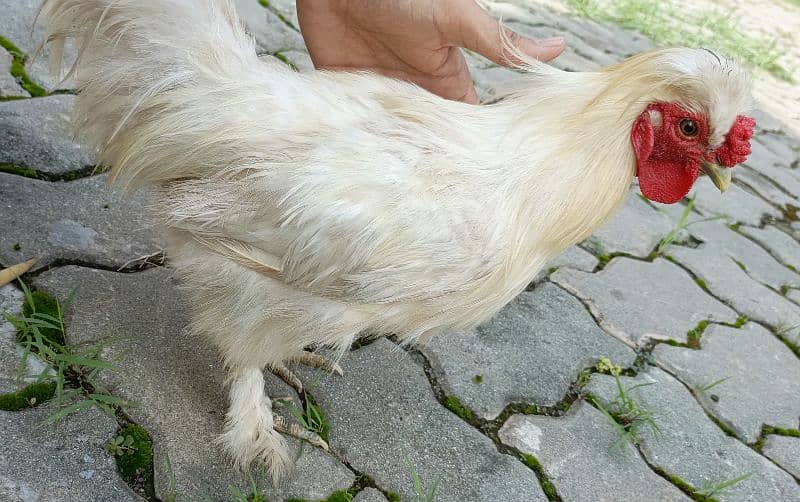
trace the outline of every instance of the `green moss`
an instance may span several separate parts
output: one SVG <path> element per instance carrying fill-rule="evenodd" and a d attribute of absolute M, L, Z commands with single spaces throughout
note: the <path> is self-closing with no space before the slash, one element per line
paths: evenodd
<path fill-rule="evenodd" d="M 321 502 L 351 502 L 355 495 L 355 490 L 351 489 L 346 490 L 340 490 L 336 491 Z"/>
<path fill-rule="evenodd" d="M 733 326 L 737 328 L 740 328 L 749 321 L 748 317 L 743 315 L 739 315 L 733 325 Z"/>
<path fill-rule="evenodd" d="M 738 231 L 741 225 L 741 223 L 737 222 L 730 225 L 729 226 L 730 229 L 736 231 Z"/>
<path fill-rule="evenodd" d="M 444 406 L 461 418 L 466 421 L 471 421 L 474 419 L 474 415 L 472 411 L 461 403 L 457 397 L 453 396 L 447 396 L 444 401 Z"/>
<path fill-rule="evenodd" d="M 709 292 L 709 290 L 704 280 L 698 277 L 694 279 L 696 283 L 702 289 L 707 292 Z"/>
<path fill-rule="evenodd" d="M 611 261 L 612 257 L 611 255 L 601 254 L 599 254 L 595 257 L 598 259 L 600 267 L 605 267 L 607 263 Z"/>
<path fill-rule="evenodd" d="M 786 267 L 795 272 L 798 273 L 798 269 L 794 266 L 790 264 L 787 264 Z"/>
<path fill-rule="evenodd" d="M 792 222 L 800 221 L 800 217 L 797 213 L 800 211 L 800 207 L 790 204 L 786 204 L 783 209 L 783 213 L 786 220 Z"/>
<path fill-rule="evenodd" d="M 658 474 L 680 489 L 695 501 L 700 502 L 710 502 L 715 500 L 696 493 L 694 487 L 679 477 L 669 473 L 660 467 L 654 466 L 650 467 Z"/>
<path fill-rule="evenodd" d="M 735 259 L 732 260 L 738 265 L 740 269 L 746 272 L 747 272 L 747 268 L 745 264 L 742 262 Z"/>
<path fill-rule="evenodd" d="M 764 426 L 763 430 L 765 434 L 772 434 L 800 438 L 800 430 L 783 428 L 768 426 Z"/>
<path fill-rule="evenodd" d="M 701 337 L 707 327 L 709 323 L 707 320 L 704 320 L 699 322 L 697 326 L 693 329 L 687 332 L 687 345 L 691 348 L 695 349 L 699 349 L 701 345 L 700 342 Z"/>
<path fill-rule="evenodd" d="M 26 56 L 22 51 L 6 38 L 0 36 L 0 47 L 3 47 L 12 57 L 12 61 L 10 69 L 11 74 L 22 88 L 26 90 L 32 97 L 39 97 L 47 95 L 46 90 L 34 82 L 27 74 L 25 68 Z"/>
<path fill-rule="evenodd" d="M 539 462 L 534 456 L 527 454 L 522 454 L 522 460 L 525 465 L 535 472 L 542 488 L 549 501 L 560 501 L 561 499 L 557 492 L 555 487 L 552 483 L 546 476 L 543 468 Z"/>
<path fill-rule="evenodd" d="M 12 247 L 14 251 L 19 251 L 21 250 L 21 246 L 19 242 L 16 242 Z"/>
<path fill-rule="evenodd" d="M 56 389 L 56 384 L 53 382 L 40 382 L 31 384 L 16 392 L 2 395 L 0 395 L 0 410 L 7 411 L 16 411 L 37 406 L 49 400 L 54 396 Z"/>
<path fill-rule="evenodd" d="M 0 163 L 0 172 L 31 178 L 38 179 L 38 174 L 35 170 L 18 166 L 11 164 L 4 163 Z"/>
<path fill-rule="evenodd" d="M 132 424 L 124 427 L 119 431 L 118 435 L 126 438 L 129 436 L 133 438 L 132 447 L 132 451 L 128 452 L 124 454 L 115 456 L 118 470 L 120 474 L 127 483 L 132 484 L 138 478 L 151 479 L 153 468 L 153 453 L 151 440 L 146 430 L 140 426 Z"/>
<path fill-rule="evenodd" d="M 401 502 L 401 498 L 400 497 L 397 493 L 393 492 L 386 492 L 386 498 L 387 498 L 389 502 Z"/>
<path fill-rule="evenodd" d="M 472 382 L 476 384 L 480 384 L 483 382 L 483 378 L 482 375 L 478 374 L 479 375 L 475 375 L 472 379 Z"/>
<path fill-rule="evenodd" d="M 43 291 L 33 291 L 24 304 L 22 313 L 24 318 L 31 318 L 33 314 L 44 314 L 56 319 L 61 319 L 61 315 L 59 303 L 54 297 Z M 64 332 L 60 329 L 51 327 L 40 327 L 39 331 L 46 342 L 51 345 L 62 346 L 65 344 Z"/>

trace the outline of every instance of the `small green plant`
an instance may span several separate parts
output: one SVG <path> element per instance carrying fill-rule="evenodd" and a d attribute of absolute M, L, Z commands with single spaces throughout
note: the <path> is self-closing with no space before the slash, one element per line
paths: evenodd
<path fill-rule="evenodd" d="M 417 498 L 417 502 L 434 502 L 436 499 L 436 493 L 439 482 L 439 478 L 436 478 L 430 488 L 426 491 L 420 476 L 409 458 L 406 458 L 406 463 L 410 473 L 414 486 L 415 493 Z"/>
<path fill-rule="evenodd" d="M 707 320 L 704 320 L 699 322 L 697 326 L 691 330 L 687 332 L 687 344 L 690 348 L 697 349 L 701 349 L 701 339 L 702 335 L 707 327 L 709 323 Z"/>
<path fill-rule="evenodd" d="M 108 442 L 105 447 L 108 452 L 116 456 L 121 456 L 135 453 L 134 439 L 132 435 L 123 436 L 121 435 L 117 435 Z"/>
<path fill-rule="evenodd" d="M 751 477 L 752 473 L 747 473 L 735 478 L 718 482 L 707 482 L 694 493 L 702 496 L 711 498 L 723 494 L 732 487 Z"/>
<path fill-rule="evenodd" d="M 472 381 L 475 384 L 481 384 L 483 381 L 483 376 L 479 374 L 473 376 Z"/>
<path fill-rule="evenodd" d="M 612 363 L 609 358 L 605 357 L 601 357 L 595 366 L 596 370 L 601 373 L 615 376 L 619 376 L 622 372 L 622 368 Z"/>
<path fill-rule="evenodd" d="M 638 445 L 640 441 L 639 435 L 643 427 L 647 426 L 657 438 L 662 434 L 654 419 L 655 415 L 649 410 L 639 404 L 631 395 L 631 390 L 652 385 L 656 382 L 637 384 L 627 388 L 623 386 L 619 376 L 619 368 L 612 365 L 610 370 L 617 386 L 617 395 L 614 401 L 608 403 L 604 406 L 599 400 L 593 397 L 591 399 L 593 403 L 607 418 L 617 433 L 618 438 L 613 448 L 622 448 L 625 444 Z"/>
<path fill-rule="evenodd" d="M 707 384 L 701 385 L 695 388 L 699 392 L 706 392 L 717 386 L 730 379 L 732 377 L 725 377 L 714 381 Z"/>
<path fill-rule="evenodd" d="M 691 222 L 687 222 L 695 204 L 695 197 L 690 197 L 682 212 L 674 228 L 662 238 L 658 245 L 653 253 L 653 257 L 663 255 L 667 248 L 672 245 L 681 232 L 685 230 L 692 225 L 703 222 L 706 222 L 721 219 L 723 216 L 717 216 L 695 220 Z"/>
<path fill-rule="evenodd" d="M 57 411 L 47 419 L 46 423 L 55 422 L 68 415 L 88 408 L 95 407 L 114 417 L 115 407 L 130 406 L 134 404 L 130 401 L 114 396 L 99 383 L 97 377 L 102 370 L 114 370 L 114 362 L 105 360 L 100 356 L 105 344 L 101 343 L 79 350 L 75 350 L 66 345 L 66 335 L 64 319 L 64 312 L 69 304 L 69 299 L 63 304 L 55 298 L 42 291 L 32 291 L 21 281 L 25 302 L 20 316 L 6 315 L 6 319 L 17 329 L 17 339 L 24 351 L 17 372 L 20 379 L 26 372 L 28 358 L 35 355 L 50 366 L 36 376 L 38 382 L 51 382 L 55 384 L 54 397 Z"/>
<path fill-rule="evenodd" d="M 250 487 L 250 493 L 248 494 L 237 487 L 233 486 L 228 486 L 229 493 L 231 494 L 231 502 L 269 502 L 267 498 L 262 493 L 258 487 L 256 482 L 252 475 L 249 475 Z"/>
<path fill-rule="evenodd" d="M 293 402 L 284 400 L 276 401 L 286 407 L 292 415 L 303 428 L 316 434 L 326 442 L 328 439 L 329 426 L 322 410 L 315 402 L 309 393 L 305 393 L 305 411 L 304 411 L 295 406 Z"/>

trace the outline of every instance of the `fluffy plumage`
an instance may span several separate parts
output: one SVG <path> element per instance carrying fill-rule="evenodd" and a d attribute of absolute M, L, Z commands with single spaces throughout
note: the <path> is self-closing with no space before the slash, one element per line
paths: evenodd
<path fill-rule="evenodd" d="M 481 107 L 443 100 L 411 85 L 368 73 L 296 73 L 270 57 L 260 61 L 229 0 L 47 0 L 43 12 L 56 56 L 65 39 L 75 39 L 81 55 L 72 71 L 80 90 L 76 111 L 78 131 L 98 150 L 98 162 L 112 167 L 112 177 L 129 186 L 156 185 L 172 264 L 188 290 L 196 332 L 217 344 L 231 373 L 231 404 L 223 444 L 241 466 L 262 457 L 279 478 L 289 464 L 282 438 L 274 432 L 269 400 L 263 396 L 262 368 L 281 365 L 311 343 L 344 349 L 364 330 L 395 333 L 403 341 L 423 340 L 444 330 L 469 328 L 491 317 L 525 287 L 550 258 L 589 235 L 613 213 L 628 192 L 637 165 L 630 138 L 633 123 L 649 103 L 670 102 L 709 118 L 709 144 L 718 147 L 749 98 L 747 77 L 732 63 L 704 50 L 675 49 L 644 54 L 597 73 L 566 73 L 531 61 L 516 93 L 495 105 Z"/>

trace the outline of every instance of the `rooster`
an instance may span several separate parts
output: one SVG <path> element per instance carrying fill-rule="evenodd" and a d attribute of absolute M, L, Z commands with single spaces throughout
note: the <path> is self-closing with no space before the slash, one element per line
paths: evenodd
<path fill-rule="evenodd" d="M 130 188 L 154 186 L 168 242 L 168 255 L 187 292 L 195 332 L 218 346 L 229 373 L 230 404 L 220 441 L 240 468 L 262 459 L 277 480 L 291 467 L 283 432 L 298 432 L 274 415 L 270 398 L 264 395 L 263 369 L 275 371 L 302 392 L 302 384 L 285 366 L 295 362 L 339 372 L 339 366 L 306 348 L 328 346 L 343 353 L 361 332 L 394 333 L 403 344 L 421 341 L 444 331 L 467 329 L 489 319 L 526 287 L 550 258 L 590 235 L 620 206 L 636 176 L 642 195 L 656 202 L 675 203 L 686 195 L 702 171 L 723 191 L 730 182 L 730 168 L 746 159 L 755 122 L 744 114 L 751 100 L 749 75 L 732 61 L 705 49 L 669 49 L 642 54 L 598 72 L 569 73 L 526 59 L 518 89 L 494 105 L 476 106 L 444 100 L 410 84 L 366 72 L 296 73 L 275 59 L 260 59 L 230 0 L 47 0 L 42 8 L 55 69 L 68 39 L 77 44 L 79 55 L 68 76 L 77 82 L 76 124 L 81 134 L 98 151 L 98 162 L 111 167 L 111 178 Z"/>

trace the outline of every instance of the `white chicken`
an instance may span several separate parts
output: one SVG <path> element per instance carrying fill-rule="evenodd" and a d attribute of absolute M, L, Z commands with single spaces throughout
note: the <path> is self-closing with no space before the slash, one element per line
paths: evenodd
<path fill-rule="evenodd" d="M 750 103 L 749 77 L 733 62 L 705 49 L 670 49 L 643 54 L 598 72 L 568 73 L 530 60 L 517 92 L 492 106 L 475 106 L 442 99 L 410 84 L 367 73 L 296 73 L 276 60 L 260 60 L 230 0 L 47 0 L 42 11 L 57 66 L 65 39 L 74 39 L 80 50 L 71 72 L 80 90 L 75 111 L 78 130 L 98 150 L 98 162 L 112 167 L 112 177 L 132 187 L 155 185 L 169 243 L 168 255 L 190 298 L 194 330 L 217 345 L 229 370 L 230 404 L 222 444 L 241 468 L 261 458 L 279 479 L 291 462 L 265 390 L 262 370 L 271 369 L 299 385 L 284 365 L 292 361 L 337 369 L 306 347 L 327 345 L 344 351 L 361 332 L 393 333 L 403 342 L 420 341 L 443 331 L 466 329 L 487 320 L 526 287 L 550 258 L 590 235 L 623 201 L 635 175 L 646 198 L 671 203 L 682 199 L 703 169 L 722 190 L 730 180 L 729 168 L 747 158 L 754 121 L 741 115 Z"/>

